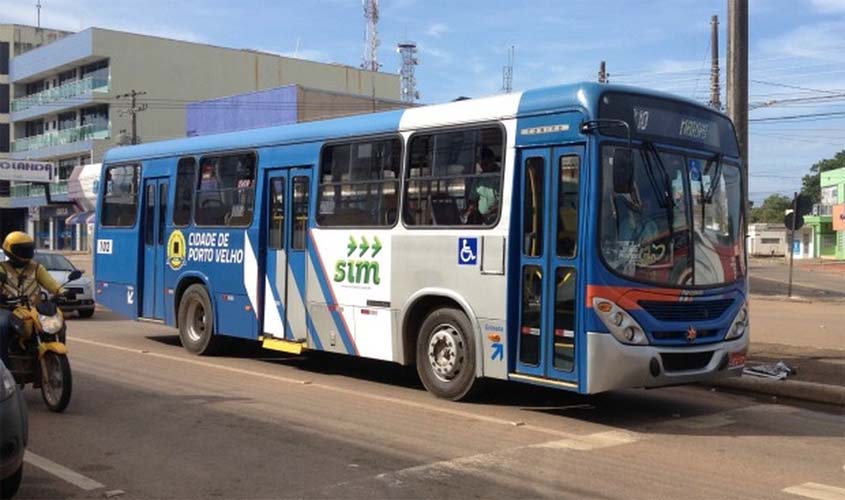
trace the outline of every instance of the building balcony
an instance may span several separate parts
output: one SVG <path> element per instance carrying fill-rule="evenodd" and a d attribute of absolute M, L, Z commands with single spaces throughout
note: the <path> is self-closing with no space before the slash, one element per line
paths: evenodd
<path fill-rule="evenodd" d="M 92 149 L 93 140 L 100 139 L 106 139 L 110 137 L 108 122 L 94 123 L 31 137 L 21 138 L 16 139 L 12 145 L 12 158 L 17 160 L 30 159 L 34 160 L 83 152 Z"/>
<path fill-rule="evenodd" d="M 21 208 L 33 206 L 41 206 L 47 204 L 45 185 L 24 183 L 11 186 L 9 201 L 9 206 L 13 208 Z M 49 187 L 50 189 L 51 201 L 65 202 L 69 201 L 67 180 L 50 183 Z"/>
<path fill-rule="evenodd" d="M 110 90 L 109 69 L 104 69 L 88 75 L 83 79 L 71 81 L 57 87 L 52 88 L 30 95 L 14 99 L 11 105 L 11 121 L 21 121 L 48 114 L 54 114 L 70 108 L 83 106 L 94 101 L 95 93 L 106 93 Z"/>
<path fill-rule="evenodd" d="M 833 205 L 814 204 L 812 208 L 811 214 L 815 216 L 832 216 L 833 210 Z"/>

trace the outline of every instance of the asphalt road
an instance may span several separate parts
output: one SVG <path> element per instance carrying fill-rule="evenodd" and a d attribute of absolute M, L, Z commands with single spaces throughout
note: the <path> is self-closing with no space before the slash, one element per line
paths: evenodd
<path fill-rule="evenodd" d="M 434 399 L 421 388 L 412 371 L 386 363 L 317 354 L 295 358 L 242 345 L 238 355 L 208 358 L 192 357 L 180 347 L 174 331 L 164 326 L 121 321 L 109 312 L 99 313 L 91 320 L 70 320 L 69 349 L 75 378 L 72 403 L 64 415 L 49 414 L 36 391 L 27 389 L 31 425 L 30 454 L 18 498 L 456 498 L 516 498 L 533 497 L 627 499 L 818 498 L 845 499 L 845 418 L 831 408 L 798 406 L 695 387 L 621 391 L 590 398 L 513 383 L 492 383 L 484 397 L 472 403 L 451 403 Z"/>

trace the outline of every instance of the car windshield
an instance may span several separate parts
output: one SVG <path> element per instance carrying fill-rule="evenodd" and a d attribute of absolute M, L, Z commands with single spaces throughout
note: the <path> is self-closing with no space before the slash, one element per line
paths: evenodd
<path fill-rule="evenodd" d="M 678 286 L 708 286 L 733 282 L 746 273 L 742 238 L 741 181 L 739 167 L 722 161 L 720 156 L 699 156 L 662 151 L 646 143 L 645 147 L 633 150 L 633 180 L 630 192 L 616 193 L 613 184 L 613 156 L 616 146 L 607 145 L 602 148 L 602 175 L 601 250 L 604 260 L 613 271 L 639 281 Z"/>
<path fill-rule="evenodd" d="M 35 259 L 47 269 L 53 271 L 73 271 L 75 268 L 68 259 L 61 255 L 56 254 L 36 253 Z"/>

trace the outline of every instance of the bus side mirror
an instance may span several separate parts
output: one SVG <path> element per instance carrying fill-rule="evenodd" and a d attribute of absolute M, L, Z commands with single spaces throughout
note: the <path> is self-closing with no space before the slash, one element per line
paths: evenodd
<path fill-rule="evenodd" d="M 620 147 L 615 149 L 613 156 L 613 185 L 615 193 L 629 193 L 632 191 L 633 177 L 633 170 L 632 149 Z"/>

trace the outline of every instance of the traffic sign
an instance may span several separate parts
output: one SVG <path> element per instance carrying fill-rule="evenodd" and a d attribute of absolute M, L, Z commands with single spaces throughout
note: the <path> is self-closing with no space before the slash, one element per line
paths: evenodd
<path fill-rule="evenodd" d="M 794 212 L 789 212 L 784 218 L 783 222 L 787 229 L 793 229 L 798 230 L 798 229 L 802 228 L 804 224 L 804 219 L 802 215 L 798 215 L 794 222 L 795 224 L 793 228 L 793 220 Z"/>

